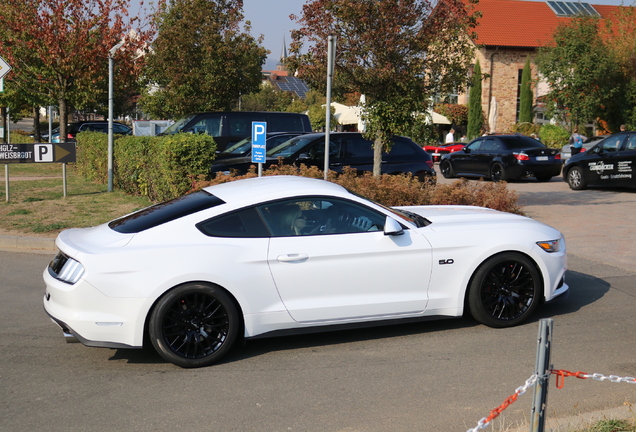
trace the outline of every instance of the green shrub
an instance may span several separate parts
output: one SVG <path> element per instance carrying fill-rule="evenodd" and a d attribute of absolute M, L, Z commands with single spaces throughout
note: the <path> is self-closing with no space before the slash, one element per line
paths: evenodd
<path fill-rule="evenodd" d="M 154 137 L 118 136 L 114 142 L 113 185 L 131 195 L 145 196 L 154 201 L 162 201 L 177 197 L 191 190 L 196 179 L 207 175 L 215 156 L 216 146 L 212 137 L 204 134 L 178 134 L 174 135 Z M 78 173 L 86 178 L 103 183 L 108 182 L 108 135 L 96 132 L 83 132 L 77 135 L 77 144 L 78 148 L 77 163 Z"/>
<path fill-rule="evenodd" d="M 527 136 L 531 136 L 532 134 L 539 135 L 540 130 L 541 126 L 539 125 L 527 122 L 523 122 L 521 123 L 517 123 L 512 126 L 511 131 L 513 133 L 520 133 Z"/>
<path fill-rule="evenodd" d="M 517 214 L 524 214 L 518 202 L 518 196 L 516 192 L 508 189 L 505 182 L 496 183 L 480 181 L 457 180 L 451 184 L 437 185 L 422 183 L 410 175 L 382 175 L 375 178 L 369 171 L 361 175 L 354 169 L 346 167 L 341 175 L 330 170 L 328 180 L 339 184 L 354 192 L 387 206 L 432 205 L 465 205 L 480 206 Z M 296 175 L 320 179 L 324 178 L 323 171 L 315 167 L 307 167 L 303 164 L 299 168 L 289 165 L 278 165 L 263 171 L 263 176 L 274 175 Z M 195 189 L 241 179 L 256 177 L 255 166 L 245 175 L 220 175 L 212 180 L 200 180 L 195 185 Z"/>
<path fill-rule="evenodd" d="M 543 124 L 540 129 L 539 134 L 541 142 L 550 148 L 560 149 L 568 143 L 569 138 L 570 134 L 566 129 L 561 126 L 548 124 Z"/>

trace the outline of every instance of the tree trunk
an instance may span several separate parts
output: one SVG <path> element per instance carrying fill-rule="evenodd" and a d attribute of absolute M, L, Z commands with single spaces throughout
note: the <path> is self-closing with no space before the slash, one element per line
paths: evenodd
<path fill-rule="evenodd" d="M 34 138 L 37 143 L 41 142 L 40 127 L 40 107 L 34 105 L 33 110 L 33 120 L 34 134 Z"/>
<path fill-rule="evenodd" d="M 374 144 L 374 152 L 373 175 L 375 177 L 379 177 L 381 174 L 382 157 L 383 143 L 382 139 L 377 135 Z"/>

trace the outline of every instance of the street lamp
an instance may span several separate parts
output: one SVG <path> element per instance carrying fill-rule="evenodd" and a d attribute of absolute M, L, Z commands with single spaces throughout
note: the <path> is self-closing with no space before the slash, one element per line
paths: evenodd
<path fill-rule="evenodd" d="M 110 49 L 108 58 L 109 64 L 109 77 L 108 100 L 108 192 L 113 192 L 113 143 L 114 139 L 113 134 L 113 82 L 114 56 L 118 50 L 120 50 L 124 44 L 125 40 L 123 40 Z"/>

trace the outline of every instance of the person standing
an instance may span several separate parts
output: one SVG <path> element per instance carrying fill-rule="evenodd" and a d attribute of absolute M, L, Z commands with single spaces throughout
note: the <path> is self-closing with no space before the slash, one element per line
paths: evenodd
<path fill-rule="evenodd" d="M 454 135 L 455 131 L 452 127 L 445 138 L 445 143 L 453 143 L 455 140 Z"/>
<path fill-rule="evenodd" d="M 577 154 L 581 152 L 583 141 L 586 137 L 582 135 L 579 134 L 578 129 L 579 128 L 574 128 L 573 134 L 571 136 L 569 140 L 569 143 L 571 147 L 571 154 L 572 156 Z"/>

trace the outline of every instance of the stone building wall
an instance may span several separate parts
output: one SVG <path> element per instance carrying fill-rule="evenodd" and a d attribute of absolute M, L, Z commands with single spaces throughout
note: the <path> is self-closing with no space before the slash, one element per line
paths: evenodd
<path fill-rule="evenodd" d="M 480 62 L 482 74 L 488 74 L 489 78 L 482 81 L 482 107 L 484 114 L 486 130 L 490 133 L 508 133 L 517 120 L 517 103 L 520 72 L 524 68 L 527 57 L 530 56 L 532 74 L 532 78 L 536 79 L 536 67 L 533 63 L 536 53 L 534 49 L 495 47 L 487 47 L 476 50 L 476 57 Z M 493 95 L 496 101 L 497 114 L 494 130 L 489 126 L 489 117 Z M 464 94 L 459 97 L 458 104 L 468 104 L 468 95 Z M 533 106 L 536 99 L 536 92 L 533 92 Z"/>

